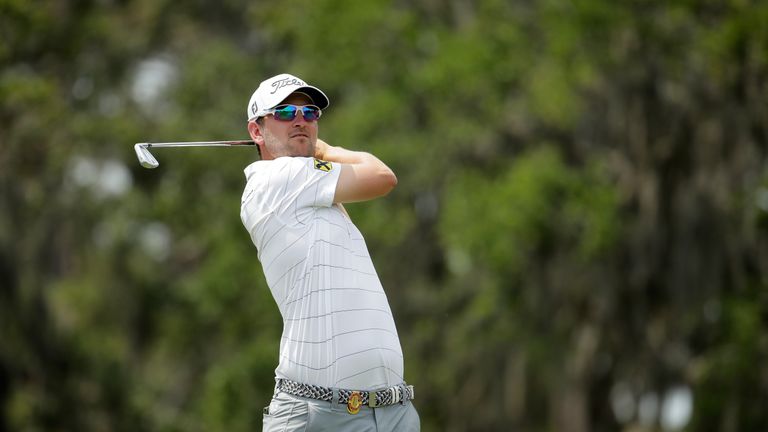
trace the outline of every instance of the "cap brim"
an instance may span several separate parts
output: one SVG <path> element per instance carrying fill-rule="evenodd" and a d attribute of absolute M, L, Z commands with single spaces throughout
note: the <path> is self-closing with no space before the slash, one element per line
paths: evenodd
<path fill-rule="evenodd" d="M 316 87 L 306 86 L 293 90 L 290 94 L 286 95 L 286 98 L 292 94 L 297 92 L 305 94 L 312 100 L 313 104 L 317 106 L 321 109 L 327 108 L 329 104 L 329 100 L 325 94 Z"/>

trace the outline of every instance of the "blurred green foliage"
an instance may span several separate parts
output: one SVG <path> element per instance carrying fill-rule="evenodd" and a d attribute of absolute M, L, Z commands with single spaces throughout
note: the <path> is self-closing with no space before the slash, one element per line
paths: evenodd
<path fill-rule="evenodd" d="M 238 218 L 244 167 L 258 156 L 253 149 L 159 150 L 159 169 L 148 171 L 136 164 L 132 143 L 246 138 L 244 107 L 262 78 L 290 71 L 325 90 L 333 102 L 321 121 L 321 136 L 331 144 L 373 152 L 394 168 L 399 187 L 385 199 L 347 206 L 366 239 L 395 314 L 406 360 L 406 378 L 418 388 L 416 402 L 425 431 L 508 430 L 581 432 L 675 430 L 755 431 L 768 429 L 768 167 L 768 5 L 755 1 L 433 1 L 316 1 L 295 3 L 130 1 L 0 1 L 0 431 L 240 431 L 260 429 L 262 409 L 271 397 L 281 324 L 252 245 Z M 690 390 L 692 414 L 682 426 L 670 426 L 663 402 L 672 389 Z"/>

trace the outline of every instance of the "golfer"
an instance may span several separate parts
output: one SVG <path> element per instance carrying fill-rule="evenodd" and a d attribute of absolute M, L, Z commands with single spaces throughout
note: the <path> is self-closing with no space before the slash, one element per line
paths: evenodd
<path fill-rule="evenodd" d="M 373 155 L 329 145 L 318 138 L 318 121 L 330 102 L 322 91 L 289 74 L 281 74 L 263 81 L 251 96 L 247 109 L 248 132 L 258 147 L 262 159 L 244 169 L 247 181 L 241 201 L 241 219 L 255 246 L 269 287 L 283 319 L 275 392 L 270 404 L 264 411 L 263 431 L 419 431 L 419 415 L 411 403 L 415 391 L 404 380 L 403 356 L 397 331 L 387 299 L 362 236 L 347 214 L 341 203 L 371 200 L 387 194 L 398 182 L 392 170 Z"/>

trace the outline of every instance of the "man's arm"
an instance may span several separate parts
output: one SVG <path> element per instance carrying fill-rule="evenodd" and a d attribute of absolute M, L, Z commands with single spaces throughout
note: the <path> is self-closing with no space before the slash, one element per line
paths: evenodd
<path fill-rule="evenodd" d="M 319 159 L 339 163 L 341 170 L 335 193 L 334 202 L 339 203 L 363 201 L 370 200 L 385 195 L 391 191 L 397 183 L 397 179 L 393 171 L 379 159 L 370 153 L 347 150 L 341 147 L 331 146 L 318 138 L 315 156 Z"/>

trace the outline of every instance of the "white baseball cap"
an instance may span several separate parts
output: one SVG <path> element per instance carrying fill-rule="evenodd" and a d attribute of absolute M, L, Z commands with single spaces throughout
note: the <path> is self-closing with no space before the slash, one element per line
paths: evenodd
<path fill-rule="evenodd" d="M 312 100 L 313 104 L 317 106 L 321 109 L 325 109 L 329 104 L 329 99 L 321 90 L 313 86 L 307 84 L 298 77 L 284 73 L 275 76 L 262 81 L 249 100 L 247 108 L 247 119 L 251 120 L 266 115 L 266 111 L 278 105 L 292 93 L 297 92 L 305 94 Z"/>

